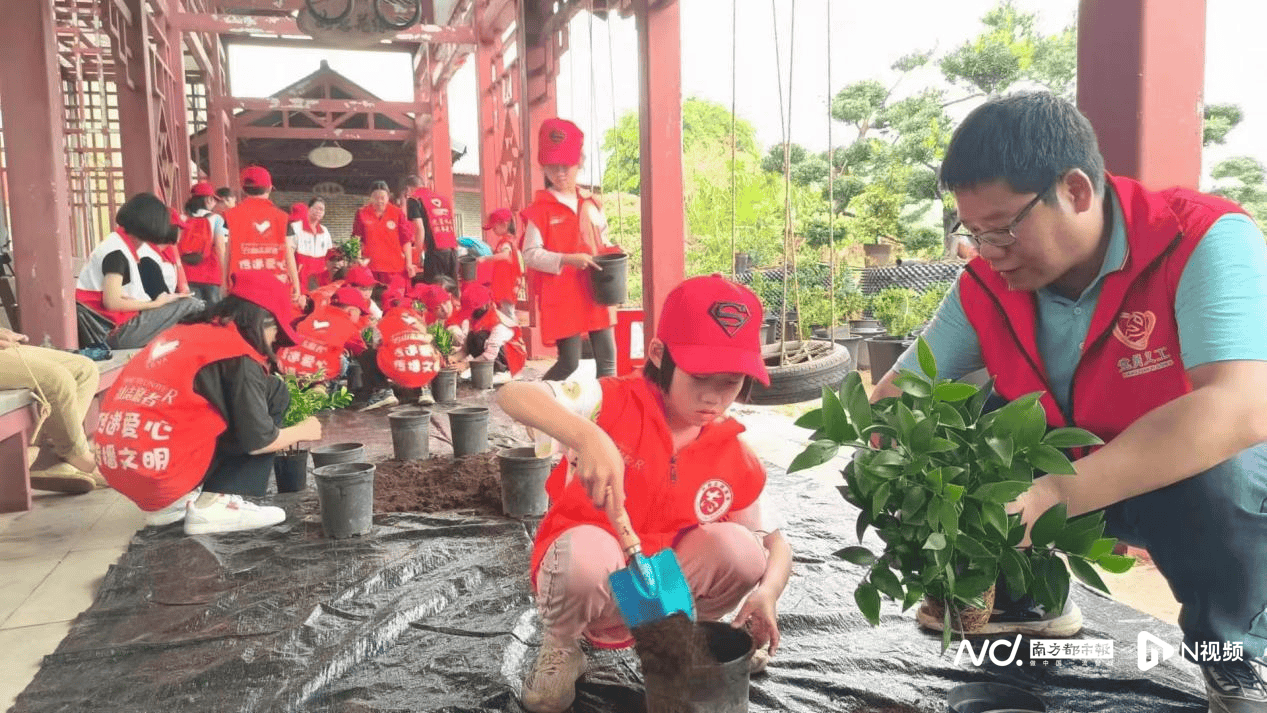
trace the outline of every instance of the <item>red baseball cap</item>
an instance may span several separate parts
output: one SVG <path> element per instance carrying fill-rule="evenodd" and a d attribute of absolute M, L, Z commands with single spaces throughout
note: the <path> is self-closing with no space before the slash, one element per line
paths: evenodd
<path fill-rule="evenodd" d="M 370 306 L 368 301 L 362 293 L 353 287 L 344 287 L 337 290 L 332 297 L 332 303 L 341 306 L 349 306 L 358 308 L 364 314 L 370 312 Z"/>
<path fill-rule="evenodd" d="M 459 323 L 471 317 L 474 311 L 491 304 L 492 296 L 490 289 L 480 283 L 468 282 L 461 287 L 460 307 L 453 317 L 454 323 Z"/>
<path fill-rule="evenodd" d="M 412 299 L 420 301 L 424 303 L 428 311 L 434 313 L 442 304 L 452 299 L 450 294 L 440 285 L 422 284 L 418 284 L 413 286 L 409 294 Z"/>
<path fill-rule="evenodd" d="M 508 221 L 513 220 L 513 214 L 511 210 L 506 208 L 499 208 L 488 215 L 483 227 L 484 230 L 491 230 L 496 224 Z"/>
<path fill-rule="evenodd" d="M 327 252 L 325 256 L 325 260 L 345 259 L 344 253 L 338 248 L 331 247 Z"/>
<path fill-rule="evenodd" d="M 271 176 L 268 171 L 262 166 L 250 166 L 242 170 L 240 178 L 243 187 L 266 188 L 272 188 Z"/>
<path fill-rule="evenodd" d="M 299 338 L 292 328 L 292 322 L 296 316 L 292 305 L 290 291 L 287 285 L 279 280 L 274 273 L 263 270 L 242 270 L 234 273 L 230 294 L 255 304 L 269 311 L 277 321 L 280 332 L 294 344 L 299 344 Z"/>
<path fill-rule="evenodd" d="M 752 377 L 769 386 L 769 377 L 763 360 L 761 343 L 762 307 L 758 298 L 750 289 L 715 275 L 686 279 L 667 295 L 661 312 L 656 336 L 668 348 L 676 365 L 690 374 L 741 373 Z"/>
<path fill-rule="evenodd" d="M 203 181 L 199 181 L 193 185 L 190 191 L 191 197 L 216 197 L 215 188 L 209 182 Z"/>
<path fill-rule="evenodd" d="M 368 267 L 361 265 L 357 265 L 348 268 L 344 281 L 344 284 L 355 287 L 372 287 L 381 284 L 376 280 Z"/>
<path fill-rule="evenodd" d="M 584 133 L 572 122 L 559 118 L 552 118 L 544 121 L 539 129 L 538 140 L 538 163 L 542 165 L 563 165 L 572 166 L 580 163 L 584 139 Z"/>

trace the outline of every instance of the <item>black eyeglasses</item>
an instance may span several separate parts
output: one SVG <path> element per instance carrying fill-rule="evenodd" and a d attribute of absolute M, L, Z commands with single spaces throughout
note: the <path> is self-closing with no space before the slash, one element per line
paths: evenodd
<path fill-rule="evenodd" d="M 970 239 L 978 248 L 983 244 L 1001 248 L 1010 246 L 1017 241 L 1014 231 L 1033 209 L 1056 184 L 1061 176 L 1057 176 L 1048 186 L 1041 191 L 1023 207 L 1006 227 L 975 233 L 958 230 L 964 226 L 959 221 L 951 232 L 952 237 Z"/>

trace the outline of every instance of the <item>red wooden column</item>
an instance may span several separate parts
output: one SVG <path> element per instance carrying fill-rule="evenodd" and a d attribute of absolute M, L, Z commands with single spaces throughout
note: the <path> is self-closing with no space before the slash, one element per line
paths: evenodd
<path fill-rule="evenodd" d="M 228 142 L 229 119 L 226 115 L 224 101 L 227 94 L 226 87 L 227 80 L 226 69 L 221 62 L 221 44 L 218 36 L 213 36 L 210 45 L 212 53 L 210 60 L 212 65 L 208 72 L 208 134 L 209 180 L 217 188 L 230 185 L 230 146 Z"/>
<path fill-rule="evenodd" d="M 434 87 L 431 95 L 432 123 L 430 128 L 433 175 L 432 189 L 441 195 L 454 200 L 454 190 L 453 165 L 449 124 L 447 86 Z"/>
<path fill-rule="evenodd" d="M 123 41 L 115 44 L 114 53 L 118 75 L 118 105 L 125 193 L 130 197 L 139 192 L 159 192 L 160 181 L 159 176 L 160 152 L 156 135 L 157 111 L 150 85 L 152 77 L 149 32 L 146 16 L 148 11 L 145 0 L 121 0 L 131 17 L 121 30 Z"/>
<path fill-rule="evenodd" d="M 1176 185 L 1197 188 L 1201 173 L 1203 80 L 1206 0 L 1081 0 L 1078 19 L 1078 51 L 1077 104 L 1095 128 L 1108 171 L 1137 178 L 1153 189 Z"/>
<path fill-rule="evenodd" d="M 557 116 L 557 102 L 556 81 L 559 68 L 554 37 L 545 37 L 540 45 L 529 47 L 526 56 L 527 89 L 525 99 L 527 118 L 523 143 L 525 147 L 526 174 L 529 178 L 528 201 L 536 190 L 544 188 L 544 178 L 541 168 L 536 160 L 535 144 L 539 127 L 547 119 Z"/>
<path fill-rule="evenodd" d="M 501 74 L 503 49 L 497 37 L 488 37 L 484 23 L 488 20 L 484 16 L 481 4 L 477 2 L 475 11 L 476 39 L 475 71 L 477 76 L 478 124 L 481 202 L 486 213 L 495 208 L 506 191 L 498 170 L 500 163 L 503 134 L 497 120 L 502 99 L 495 90 L 496 79 Z"/>
<path fill-rule="evenodd" d="M 64 110 L 54 32 L 55 22 L 52 2 L 21 2 L 10 4 L 4 23 L 0 23 L 0 104 L 6 134 L 5 151 L 13 256 L 21 324 L 13 326 L 27 334 L 32 344 L 41 344 L 47 336 L 57 347 L 78 347 L 74 303 L 71 221 L 64 141 Z"/>
<path fill-rule="evenodd" d="M 645 316 L 644 333 L 647 343 L 655 334 L 658 313 L 667 295 L 684 277 L 684 228 L 681 97 L 681 47 L 680 10 L 677 0 L 669 0 L 653 5 L 651 0 L 635 0 L 639 52 L 640 128 L 640 154 L 643 302 Z"/>

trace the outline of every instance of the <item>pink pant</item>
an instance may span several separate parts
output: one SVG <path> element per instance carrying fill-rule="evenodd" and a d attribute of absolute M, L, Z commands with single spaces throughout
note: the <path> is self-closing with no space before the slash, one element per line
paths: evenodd
<path fill-rule="evenodd" d="M 629 645 L 631 640 L 610 590 L 607 575 L 627 565 L 615 537 L 597 526 L 583 525 L 565 531 L 546 551 L 537 574 L 537 601 L 546 634 L 562 641 L 575 641 L 583 635 L 599 646 L 614 647 Z M 741 525 L 733 523 L 712 523 L 690 531 L 673 547 L 695 600 L 697 619 L 714 621 L 733 609 L 761 581 L 766 565 L 767 552 L 755 533 Z"/>

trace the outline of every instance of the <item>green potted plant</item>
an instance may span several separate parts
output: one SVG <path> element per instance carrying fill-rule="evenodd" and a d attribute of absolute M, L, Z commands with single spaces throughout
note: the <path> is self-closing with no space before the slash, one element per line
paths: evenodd
<path fill-rule="evenodd" d="M 455 347 L 453 334 L 439 321 L 429 327 L 428 331 L 432 338 L 435 347 L 441 357 L 441 369 L 431 383 L 432 395 L 437 402 L 446 403 L 456 401 L 458 371 L 451 365 L 451 356 Z"/>
<path fill-rule="evenodd" d="M 1050 509 L 1034 521 L 1030 548 L 1017 549 L 1026 532 L 1019 515 L 1006 513 L 1005 505 L 1029 488 L 1035 472 L 1063 475 L 1076 472 L 1062 449 L 1101 444 L 1097 436 L 1076 427 L 1048 430 L 1038 393 L 1026 395 L 995 411 L 982 413 L 990 389 L 939 378 L 932 353 L 921 337 L 917 348 L 923 376 L 905 369 L 894 382 L 903 394 L 870 404 L 857 372 L 849 373 L 838 393 L 824 388 L 821 407 L 805 414 L 796 424 L 814 430 L 812 443 L 790 464 L 789 473 L 829 461 L 842 445 L 859 449 L 844 471 L 845 485 L 839 489 L 846 500 L 860 509 L 856 524 L 858 539 L 873 528 L 885 545 L 878 554 L 863 546 L 844 547 L 834 555 L 870 570 L 853 594 L 858 608 L 873 625 L 878 623 L 882 596 L 900 602 L 904 611 L 924 599 L 932 612 L 941 604 L 944 651 L 954 631 L 964 631 L 972 616 L 966 607 L 990 611 L 996 581 L 1002 575 L 1012 597 L 1028 594 L 1049 611 L 1061 608 L 1070 588 L 1070 571 L 1089 586 L 1108 592 L 1093 564 L 1116 574 L 1128 570 L 1135 560 L 1112 554 L 1116 539 L 1105 537 L 1101 512 L 1068 519 L 1063 503 Z"/>
<path fill-rule="evenodd" d="M 347 261 L 348 265 L 352 266 L 360 264 L 361 256 L 361 242 L 359 238 L 352 237 L 348 239 L 335 244 L 335 247 L 343 254 Z"/>
<path fill-rule="evenodd" d="M 290 396 L 290 403 L 283 417 L 282 428 L 296 425 L 321 411 L 345 407 L 352 402 L 352 396 L 344 386 L 329 394 L 323 387 L 313 387 L 313 381 L 306 380 L 302 381 L 289 375 L 284 377 Z M 297 443 L 278 453 L 273 464 L 279 492 L 293 492 L 304 489 L 310 450 Z M 323 375 L 318 374 L 315 381 L 323 380 Z"/>

